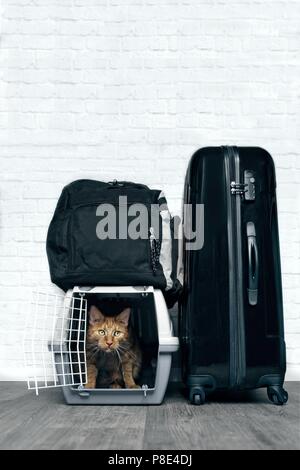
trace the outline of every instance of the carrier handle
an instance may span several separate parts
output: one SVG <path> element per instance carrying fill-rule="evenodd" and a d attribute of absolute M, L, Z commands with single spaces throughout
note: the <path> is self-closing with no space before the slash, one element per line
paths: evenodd
<path fill-rule="evenodd" d="M 248 260 L 249 264 L 248 277 L 248 290 L 247 288 L 248 296 L 249 305 L 253 306 L 257 305 L 258 299 L 258 282 L 259 268 L 258 249 L 257 245 L 255 224 L 252 222 L 248 222 L 247 225 L 248 250 Z"/>

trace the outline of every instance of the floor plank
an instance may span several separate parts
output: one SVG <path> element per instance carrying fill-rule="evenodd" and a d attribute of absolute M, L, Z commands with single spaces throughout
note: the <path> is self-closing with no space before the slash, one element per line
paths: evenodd
<path fill-rule="evenodd" d="M 0 449 L 118 449 L 137 450 L 141 449 L 162 450 L 219 449 L 300 449 L 300 384 L 295 382 L 285 385 L 290 395 L 289 405 L 277 408 L 268 401 L 265 389 L 249 393 L 221 394 L 213 396 L 209 402 L 200 408 L 190 405 L 183 395 L 181 388 L 177 386 L 170 387 L 163 406 L 111 406 L 73 407 L 65 405 L 61 392 L 57 390 L 42 391 L 38 397 L 27 391 L 23 383 L 1 382 L 0 387 Z"/>

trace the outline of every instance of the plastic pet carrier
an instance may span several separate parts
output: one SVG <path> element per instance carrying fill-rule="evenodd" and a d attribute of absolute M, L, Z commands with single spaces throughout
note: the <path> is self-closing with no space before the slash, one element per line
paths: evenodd
<path fill-rule="evenodd" d="M 123 287 L 107 286 L 105 287 L 77 287 L 67 292 L 65 296 L 35 292 L 32 301 L 24 336 L 24 357 L 28 380 L 28 388 L 36 390 L 37 395 L 40 389 L 61 386 L 66 403 L 76 405 L 129 404 L 160 404 L 163 400 L 168 382 L 171 367 L 172 353 L 178 350 L 179 345 L 178 338 L 174 337 L 172 325 L 162 292 L 151 287 Z M 88 316 L 89 310 L 95 304 L 105 315 L 110 316 L 117 314 L 127 307 L 131 308 L 130 323 L 138 340 L 142 355 L 141 371 L 136 381 L 140 388 L 136 389 L 122 388 L 118 389 L 106 388 L 97 388 L 90 389 L 86 388 L 87 376 L 86 339 L 89 320 Z"/>

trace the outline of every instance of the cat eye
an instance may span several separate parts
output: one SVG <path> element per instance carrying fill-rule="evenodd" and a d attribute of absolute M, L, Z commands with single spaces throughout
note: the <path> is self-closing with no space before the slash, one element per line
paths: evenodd
<path fill-rule="evenodd" d="M 120 331 L 115 331 L 114 334 L 114 336 L 118 337 L 121 333 Z"/>
<path fill-rule="evenodd" d="M 98 329 L 98 334 L 100 334 L 102 336 L 106 335 L 105 334 L 105 330 L 101 330 L 103 329 L 99 330 Z"/>

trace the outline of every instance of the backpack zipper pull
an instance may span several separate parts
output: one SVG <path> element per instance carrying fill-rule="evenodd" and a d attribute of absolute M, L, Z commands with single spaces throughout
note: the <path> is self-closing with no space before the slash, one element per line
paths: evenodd
<path fill-rule="evenodd" d="M 156 250 L 155 243 L 156 239 L 155 237 L 154 228 L 152 227 L 151 226 L 149 230 L 150 232 L 150 239 L 151 257 L 151 262 L 153 273 L 156 274 Z"/>
<path fill-rule="evenodd" d="M 154 245 L 156 239 L 154 229 L 153 227 L 150 227 L 150 244 L 152 249 Z"/>

